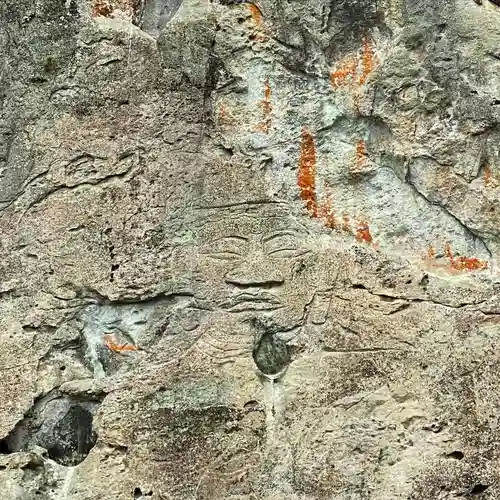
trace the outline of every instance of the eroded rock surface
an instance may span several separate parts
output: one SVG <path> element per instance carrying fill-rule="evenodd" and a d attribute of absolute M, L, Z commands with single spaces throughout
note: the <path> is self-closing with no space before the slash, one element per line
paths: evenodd
<path fill-rule="evenodd" d="M 6 500 L 123 500 L 127 499 L 202 500 L 414 500 L 500 498 L 498 429 L 500 414 L 500 282 L 497 262 L 500 255 L 500 9 L 495 0 L 352 0 L 2 0 L 0 7 L 0 375 L 0 491 Z"/>

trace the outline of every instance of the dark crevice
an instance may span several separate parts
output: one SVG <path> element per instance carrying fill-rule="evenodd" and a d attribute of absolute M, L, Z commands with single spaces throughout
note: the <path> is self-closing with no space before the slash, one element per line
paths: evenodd
<path fill-rule="evenodd" d="M 7 439 L 4 439 L 0 440 L 0 454 L 10 454 L 12 451 L 9 446 L 8 440 Z"/>
<path fill-rule="evenodd" d="M 269 199 L 262 199 L 264 200 L 246 201 L 226 204 L 203 206 L 204 205 L 196 207 L 198 210 L 217 209 L 226 208 L 230 208 L 242 206 L 261 205 L 283 205 L 287 204 L 283 201 L 273 201 Z"/>
<path fill-rule="evenodd" d="M 97 436 L 92 427 L 93 417 L 91 411 L 79 405 L 73 405 L 68 411 L 64 417 L 58 422 L 54 428 L 54 443 L 46 449 L 50 458 L 59 463 L 65 465 L 76 465 L 82 461 L 88 454 L 95 444 Z"/>
<path fill-rule="evenodd" d="M 273 333 L 269 333 L 265 332 L 256 343 L 252 353 L 254 361 L 258 369 L 265 375 L 276 375 L 285 369 L 291 361 L 289 349 L 285 341 L 281 340 L 278 336 Z"/>
<path fill-rule="evenodd" d="M 133 497 L 134 499 L 138 499 L 143 498 L 150 497 L 153 495 L 153 491 L 151 490 L 145 493 L 142 491 L 140 487 L 136 487 L 133 492 Z"/>
<path fill-rule="evenodd" d="M 387 313 L 387 315 L 392 315 L 407 309 L 411 306 L 411 304 L 407 302 L 402 304 L 394 310 Z"/>
<path fill-rule="evenodd" d="M 470 492 L 470 495 L 474 496 L 479 495 L 485 492 L 489 487 L 489 485 L 477 484 L 475 485 L 474 485 Z"/>
<path fill-rule="evenodd" d="M 249 281 L 245 283 L 241 282 L 237 279 L 225 278 L 225 282 L 239 289 L 243 289 L 244 290 L 250 288 L 267 289 L 271 289 L 283 285 L 284 281 L 276 281 L 272 280 L 260 282 L 255 282 Z"/>
<path fill-rule="evenodd" d="M 115 274 L 118 270 L 120 266 L 119 264 L 112 264 L 111 267 L 110 276 L 109 280 L 110 282 L 114 282 L 115 278 Z"/>
<path fill-rule="evenodd" d="M 397 300 L 398 300 L 398 298 L 383 294 L 377 294 L 377 295 L 381 301 L 388 302 L 393 302 Z"/>
<path fill-rule="evenodd" d="M 406 349 L 383 347 L 360 348 L 344 349 L 334 348 L 327 346 L 323 346 L 322 351 L 329 353 L 362 353 L 367 352 L 372 353 L 376 352 L 397 351 L 406 351 Z"/>
<path fill-rule="evenodd" d="M 217 1 L 215 2 L 225 6 L 236 5 L 250 3 L 252 3 L 252 0 L 218 0 L 218 2 Z"/>
<path fill-rule="evenodd" d="M 463 302 L 455 305 L 450 303 L 440 302 L 434 299 L 430 298 L 422 298 L 408 297 L 404 294 L 392 296 L 396 299 L 406 300 L 410 303 L 426 303 L 426 302 L 441 306 L 446 307 L 453 309 L 461 309 L 470 306 L 478 306 L 484 303 L 486 300 L 482 300 L 475 302 Z M 379 296 L 379 294 L 372 290 L 370 290 L 365 287 L 361 285 L 355 285 L 351 288 L 357 288 L 366 289 L 370 294 L 375 296 Z M 351 300 L 344 297 L 337 295 L 334 296 L 337 298 L 348 302 Z M 382 295 L 389 296 L 384 294 Z"/>
<path fill-rule="evenodd" d="M 115 272 L 121 267 L 115 261 L 116 255 L 115 251 L 115 247 L 111 240 L 112 232 L 112 227 L 107 227 L 103 232 L 103 236 L 107 243 L 109 257 L 111 264 L 110 268 L 109 281 L 114 283 L 115 277 Z"/>
<path fill-rule="evenodd" d="M 58 463 L 65 466 L 74 466 L 82 462 L 96 443 L 97 435 L 93 427 L 93 418 L 102 401 L 102 398 L 79 397 L 64 395 L 57 390 L 53 390 L 48 394 L 37 399 L 24 417 L 7 436 L 0 441 L 0 454 L 9 454 L 24 451 L 30 451 L 35 445 L 46 449 L 48 457 Z"/>

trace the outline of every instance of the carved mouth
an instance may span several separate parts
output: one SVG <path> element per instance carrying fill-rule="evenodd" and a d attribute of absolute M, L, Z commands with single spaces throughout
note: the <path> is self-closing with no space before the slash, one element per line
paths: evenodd
<path fill-rule="evenodd" d="M 274 310 L 283 307 L 279 300 L 274 295 L 265 293 L 256 294 L 244 293 L 232 298 L 224 304 L 225 308 L 232 312 L 234 312 L 264 310 Z"/>

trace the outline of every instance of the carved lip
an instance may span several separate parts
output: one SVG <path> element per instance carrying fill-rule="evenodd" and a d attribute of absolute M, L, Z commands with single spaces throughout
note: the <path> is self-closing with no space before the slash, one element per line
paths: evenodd
<path fill-rule="evenodd" d="M 260 293 L 256 294 L 246 293 L 242 293 L 232 298 L 223 305 L 231 312 L 238 312 L 246 310 L 273 310 L 283 307 L 281 303 L 277 297 L 268 293 Z"/>

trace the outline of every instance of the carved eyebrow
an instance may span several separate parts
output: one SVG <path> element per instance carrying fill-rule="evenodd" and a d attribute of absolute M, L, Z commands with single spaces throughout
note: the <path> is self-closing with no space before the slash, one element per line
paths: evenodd
<path fill-rule="evenodd" d="M 292 230 L 288 230 L 286 231 L 282 231 L 265 236 L 262 239 L 263 242 L 267 242 L 273 239 L 285 236 L 298 236 L 299 234 L 298 232 L 290 231 Z"/>

